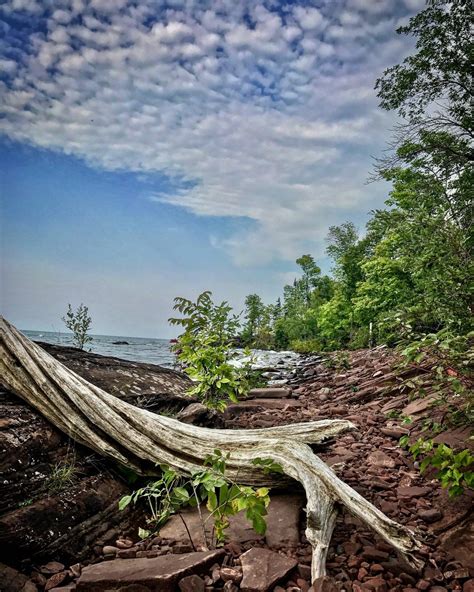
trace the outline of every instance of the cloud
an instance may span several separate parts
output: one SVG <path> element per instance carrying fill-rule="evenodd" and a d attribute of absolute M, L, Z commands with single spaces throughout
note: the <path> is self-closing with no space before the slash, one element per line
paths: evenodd
<path fill-rule="evenodd" d="M 128 170 L 143 174 L 159 171 L 174 180 L 175 191 L 149 198 L 182 207 L 202 216 L 235 216 L 255 222 L 215 245 L 228 251 L 240 265 L 264 264 L 272 259 L 293 259 L 303 250 L 321 248 L 327 226 L 368 208 L 379 198 L 378 189 L 363 186 L 370 166 L 370 154 L 379 152 L 392 117 L 379 112 L 373 88 L 374 80 L 389 65 L 399 60 L 407 49 L 392 31 L 416 0 L 406 0 L 405 5 L 389 0 L 377 3 L 366 0 L 340 0 L 323 4 L 320 8 L 250 1 L 213 3 L 195 0 L 168 2 L 144 0 L 138 4 L 128 0 L 63 0 L 39 3 L 32 0 L 12 0 L 2 5 L 5 39 L 0 46 L 2 72 L 0 91 L 4 97 L 0 129 L 13 139 L 79 156 L 94 166 L 110 170 Z"/>

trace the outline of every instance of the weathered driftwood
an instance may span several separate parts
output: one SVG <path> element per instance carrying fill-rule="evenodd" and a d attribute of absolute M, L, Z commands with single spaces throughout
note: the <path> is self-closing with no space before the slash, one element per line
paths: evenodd
<path fill-rule="evenodd" d="M 421 562 L 414 554 L 420 545 L 413 533 L 405 527 L 391 520 L 344 482 L 315 454 L 309 445 L 355 428 L 350 422 L 343 420 L 327 420 L 270 428 L 243 430 L 222 430 L 197 427 L 132 406 L 91 384 L 67 368 L 18 331 L 0 316 L 1 382 L 35 408 L 58 428 L 78 442 L 141 473 L 153 473 L 157 464 L 166 464 L 181 472 L 188 473 L 202 465 L 202 460 L 216 449 L 230 453 L 228 468 L 230 477 L 238 482 L 256 485 L 274 485 L 282 480 L 278 476 L 266 475 L 251 462 L 257 458 L 271 458 L 282 466 L 285 474 L 303 485 L 307 498 L 307 537 L 313 548 L 312 579 L 325 575 L 325 561 L 339 507 L 343 507 L 359 518 L 388 542 L 414 567 L 419 567 Z"/>

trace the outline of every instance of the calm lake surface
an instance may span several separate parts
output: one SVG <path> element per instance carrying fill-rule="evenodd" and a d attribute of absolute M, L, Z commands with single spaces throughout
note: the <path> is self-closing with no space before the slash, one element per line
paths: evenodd
<path fill-rule="evenodd" d="M 105 356 L 111 356 L 133 361 L 152 363 L 167 367 L 173 367 L 174 363 L 174 354 L 170 351 L 168 339 L 141 338 L 124 336 L 92 335 L 93 341 L 87 344 L 85 350 Z M 72 334 L 55 332 L 22 330 L 26 336 L 35 341 L 41 341 L 53 344 L 67 346 L 73 346 Z M 127 344 L 117 344 L 113 342 L 127 342 Z"/>

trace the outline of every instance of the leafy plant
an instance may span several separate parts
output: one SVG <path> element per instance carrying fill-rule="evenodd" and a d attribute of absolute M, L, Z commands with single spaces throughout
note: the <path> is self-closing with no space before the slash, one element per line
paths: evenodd
<path fill-rule="evenodd" d="M 218 305 L 212 301 L 211 292 L 207 291 L 199 295 L 195 303 L 182 297 L 175 298 L 174 310 L 182 314 L 184 318 L 172 318 L 168 321 L 173 325 L 178 325 L 184 327 L 184 332 L 173 347 L 184 370 L 196 384 L 188 390 L 188 395 L 196 397 L 207 406 L 221 411 L 224 410 L 229 400 L 235 402 L 248 391 L 247 377 L 251 362 L 239 368 L 231 363 L 236 354 L 233 346 L 236 338 L 239 325 L 238 316 L 231 314 L 232 309 L 225 301 Z"/>
<path fill-rule="evenodd" d="M 400 440 L 400 445 L 407 448 L 416 461 L 420 456 L 424 457 L 420 464 L 420 472 L 422 473 L 430 466 L 437 469 L 435 477 L 439 480 L 443 488 L 448 489 L 450 497 L 458 496 L 463 493 L 464 489 L 474 489 L 474 470 L 470 470 L 474 464 L 474 457 L 467 448 L 457 453 L 450 447 L 442 443 L 437 445 L 430 439 L 418 438 L 415 443 L 410 444 L 409 440 L 409 436 L 403 436 Z"/>
<path fill-rule="evenodd" d="M 75 312 L 70 305 L 72 304 L 68 304 L 68 309 L 65 316 L 62 319 L 68 329 L 73 332 L 73 342 L 78 348 L 82 350 L 86 344 L 92 341 L 92 337 L 88 333 L 91 327 L 92 319 L 89 315 L 88 311 L 88 307 L 81 303 Z"/>
<path fill-rule="evenodd" d="M 270 500 L 268 488 L 254 488 L 237 484 L 226 476 L 226 465 L 229 455 L 217 450 L 206 458 L 202 469 L 195 471 L 190 478 L 185 478 L 169 467 L 161 466 L 162 474 L 160 479 L 151 483 L 129 495 L 123 497 L 118 503 L 121 511 L 131 503 L 135 504 L 142 499 L 146 501 L 151 511 L 150 523 L 152 530 L 142 530 L 142 535 L 147 536 L 161 527 L 172 514 L 179 513 L 184 506 L 197 506 L 200 517 L 203 536 L 207 546 L 211 547 L 222 544 L 225 538 L 225 532 L 229 525 L 229 517 L 243 511 L 256 532 L 263 535 L 266 530 L 265 514 Z M 255 464 L 262 462 L 260 466 L 269 471 L 282 470 L 277 463 L 256 459 Z M 207 533 L 206 526 L 211 519 L 214 524 L 210 541 Z M 204 501 L 209 512 L 208 516 L 204 517 L 200 507 Z M 192 545 L 194 544 L 188 531 Z"/>

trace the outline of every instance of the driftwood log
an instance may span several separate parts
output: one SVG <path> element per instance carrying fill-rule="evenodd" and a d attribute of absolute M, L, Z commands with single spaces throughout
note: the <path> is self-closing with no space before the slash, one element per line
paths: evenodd
<path fill-rule="evenodd" d="M 423 563 L 415 554 L 420 545 L 413 532 L 389 518 L 339 478 L 308 446 L 356 428 L 347 420 L 324 420 L 278 427 L 246 430 L 222 430 L 197 427 L 135 407 L 105 392 L 71 371 L 22 334 L 4 318 L 0 316 L 0 382 L 23 399 L 47 418 L 53 425 L 78 442 L 142 474 L 154 474 L 157 464 L 166 464 L 182 473 L 188 473 L 200 467 L 205 457 L 216 449 L 231 453 L 228 463 L 229 477 L 241 483 L 263 486 L 281 484 L 281 477 L 268 475 L 251 462 L 257 458 L 269 458 L 280 464 L 286 476 L 303 484 L 307 499 L 307 522 L 306 535 L 313 548 L 312 580 L 325 575 L 325 562 L 338 511 L 343 507 L 361 520 L 387 541 L 414 568 L 419 569 Z"/>

